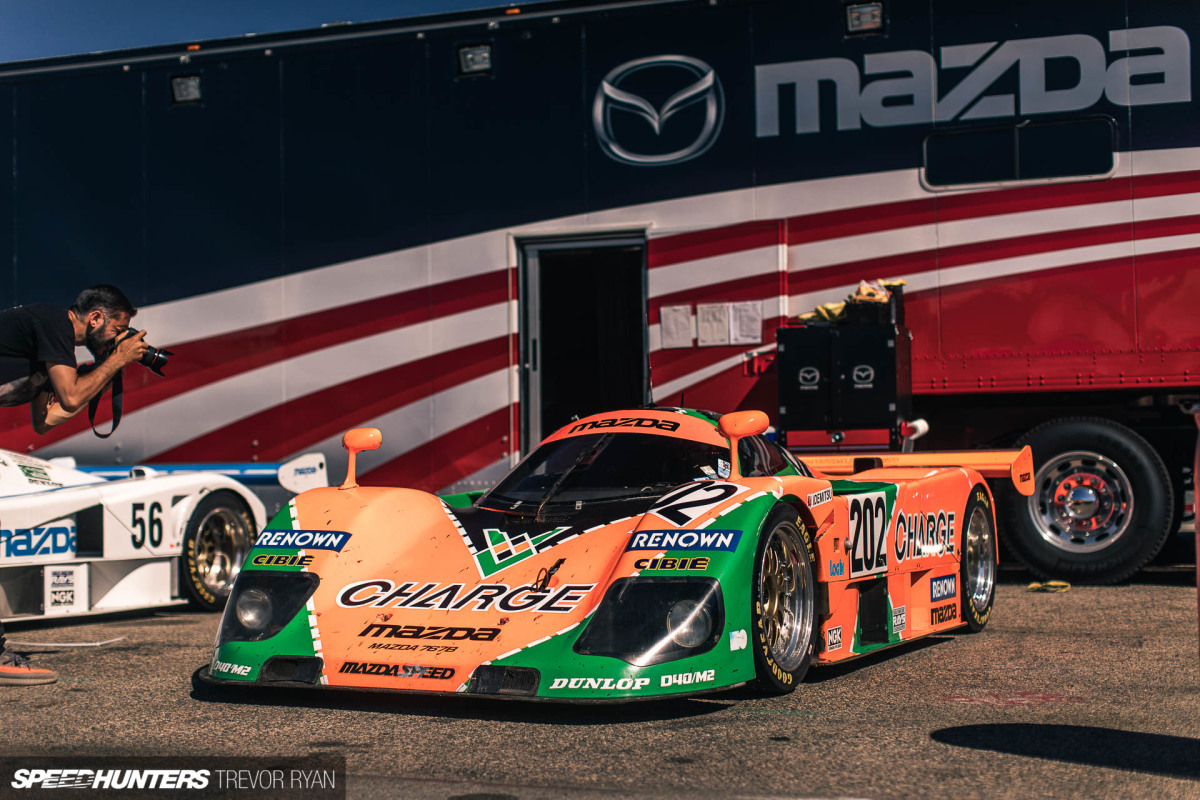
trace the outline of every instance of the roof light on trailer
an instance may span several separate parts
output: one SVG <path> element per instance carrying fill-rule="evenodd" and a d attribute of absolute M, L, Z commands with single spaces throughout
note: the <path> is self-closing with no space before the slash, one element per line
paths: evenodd
<path fill-rule="evenodd" d="M 198 103 L 202 100 L 201 87 L 201 79 L 199 75 L 184 75 L 171 78 L 172 95 L 174 104 Z"/>
<path fill-rule="evenodd" d="M 492 68 L 491 45 L 469 45 L 460 47 L 458 51 L 459 61 L 459 75 L 475 75 L 491 73 Z"/>
<path fill-rule="evenodd" d="M 883 2 L 871 2 L 850 5 L 846 7 L 846 17 L 847 33 L 853 34 L 881 32 L 883 28 Z"/>

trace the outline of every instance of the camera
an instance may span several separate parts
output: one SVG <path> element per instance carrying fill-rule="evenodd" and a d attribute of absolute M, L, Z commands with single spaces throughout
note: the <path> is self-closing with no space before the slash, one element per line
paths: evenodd
<path fill-rule="evenodd" d="M 159 376 L 166 377 L 160 369 L 167 364 L 168 357 L 174 353 L 166 348 L 157 348 L 147 344 L 147 349 L 138 362 Z M 137 334 L 140 330 L 130 327 L 122 337 L 114 342 L 114 347 L 122 341 Z"/>

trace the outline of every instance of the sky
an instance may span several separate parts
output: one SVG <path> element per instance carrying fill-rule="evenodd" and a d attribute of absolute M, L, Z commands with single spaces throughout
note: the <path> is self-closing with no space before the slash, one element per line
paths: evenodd
<path fill-rule="evenodd" d="M 0 63 L 229 37 L 314 28 L 329 22 L 364 22 L 480 8 L 530 4 L 536 0 L 517 3 L 507 0 L 190 0 L 0 0 Z"/>

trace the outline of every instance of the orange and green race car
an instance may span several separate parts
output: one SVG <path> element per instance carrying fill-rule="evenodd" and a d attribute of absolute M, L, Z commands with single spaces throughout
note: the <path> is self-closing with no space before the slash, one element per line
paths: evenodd
<path fill-rule="evenodd" d="M 792 691 L 811 665 L 835 663 L 937 632 L 985 627 L 992 608 L 997 558 L 993 501 L 984 478 L 1010 478 L 1025 495 L 1032 491 L 1030 451 L 812 456 L 803 463 L 764 436 L 767 415 L 754 411 L 716 415 L 682 408 L 608 412 L 572 422 L 545 440 L 490 491 L 442 497 L 407 489 L 355 485 L 355 453 L 380 446 L 378 429 L 352 429 L 343 440 L 352 455 L 345 484 L 301 493 L 259 533 L 225 611 L 206 681 L 242 685 L 276 684 L 570 700 L 627 700 L 698 693 L 752 682 L 769 692 Z"/>

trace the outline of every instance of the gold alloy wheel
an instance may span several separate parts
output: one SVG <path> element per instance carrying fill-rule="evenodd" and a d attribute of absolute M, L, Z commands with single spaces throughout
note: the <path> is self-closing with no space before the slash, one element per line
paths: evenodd
<path fill-rule="evenodd" d="M 196 533 L 195 554 L 195 573 L 206 589 L 219 597 L 228 596 L 250 548 L 251 538 L 250 524 L 245 515 L 227 506 L 217 506 L 209 511 L 202 519 Z"/>
<path fill-rule="evenodd" d="M 791 671 L 800 666 L 809 651 L 815 614 L 815 589 L 811 569 L 799 529 L 794 522 L 782 522 L 772 530 L 761 557 L 757 595 L 761 610 L 761 618 L 771 657 L 781 669 Z"/>

